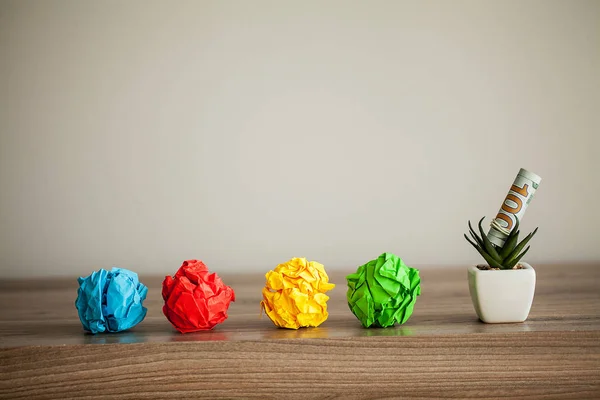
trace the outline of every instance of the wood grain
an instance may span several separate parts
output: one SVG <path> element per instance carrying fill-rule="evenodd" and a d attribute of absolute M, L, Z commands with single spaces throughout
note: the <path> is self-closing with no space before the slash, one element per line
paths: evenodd
<path fill-rule="evenodd" d="M 104 335 L 83 334 L 73 305 L 76 294 L 75 280 L 31 281 L 0 281 L 0 398 L 213 398 L 403 398 L 600 398 L 600 270 L 599 265 L 537 266 L 538 286 L 529 320 L 521 324 L 488 325 L 478 321 L 470 303 L 465 268 L 422 268 L 423 293 L 417 302 L 413 317 L 404 326 L 385 329 L 363 329 L 346 307 L 344 273 L 332 273 L 332 280 L 339 285 L 331 294 L 329 319 L 320 328 L 293 330 L 276 329 L 266 317 L 259 318 L 260 289 L 264 281 L 261 275 L 225 276 L 225 281 L 236 289 L 237 300 L 230 309 L 230 319 L 212 331 L 182 335 L 173 330 L 161 313 L 160 278 L 141 277 L 150 288 L 147 304 L 149 311 L 147 319 L 129 332 Z"/>

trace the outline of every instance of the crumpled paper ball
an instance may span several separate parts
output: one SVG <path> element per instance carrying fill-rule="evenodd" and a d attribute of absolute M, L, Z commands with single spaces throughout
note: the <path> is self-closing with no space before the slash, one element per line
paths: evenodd
<path fill-rule="evenodd" d="M 349 307 L 365 328 L 372 327 L 386 327 L 393 326 L 396 322 L 402 324 L 406 322 L 412 314 L 417 297 L 421 293 L 419 272 L 417 269 L 409 267 L 396 255 L 389 253 L 384 253 L 377 258 L 359 267 L 357 272 L 346 277 L 348 284 L 347 298 Z"/>
<path fill-rule="evenodd" d="M 227 319 L 227 311 L 231 302 L 235 300 L 235 295 L 232 288 L 224 284 L 220 277 L 215 273 L 211 274 L 205 264 L 198 260 L 186 260 L 181 266 L 174 277 L 166 276 L 162 285 L 162 296 L 164 300 L 163 313 L 175 328 L 182 333 L 204 330 L 208 330 Z"/>
<path fill-rule="evenodd" d="M 266 286 L 262 289 L 263 299 L 261 307 L 276 326 L 283 328 L 297 329 L 301 327 L 317 327 L 328 318 L 327 306 L 328 295 L 323 294 L 334 288 L 335 284 L 329 283 L 329 279 L 322 264 L 312 261 L 308 261 L 304 258 L 294 258 L 287 262 L 280 265 L 266 274 Z"/>
<path fill-rule="evenodd" d="M 146 286 L 139 282 L 138 275 L 130 270 L 113 267 L 111 271 L 101 269 L 84 278 L 78 278 L 79 285 L 78 294 L 75 304 L 78 311 L 79 317 L 84 329 L 93 333 L 108 332 L 119 332 L 133 327 L 145 318 L 147 310 L 143 305 L 148 290 Z"/>

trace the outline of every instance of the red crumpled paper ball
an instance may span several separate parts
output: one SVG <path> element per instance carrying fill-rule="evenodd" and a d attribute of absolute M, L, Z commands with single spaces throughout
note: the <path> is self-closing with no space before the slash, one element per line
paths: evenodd
<path fill-rule="evenodd" d="M 178 331 L 185 333 L 203 330 L 208 330 L 227 319 L 227 312 L 230 302 L 235 300 L 235 295 L 232 288 L 224 284 L 219 276 L 215 273 L 211 274 L 205 264 L 198 260 L 186 260 L 181 266 L 174 277 L 166 276 L 163 282 L 162 295 L 165 302 L 163 312 L 167 318 Z"/>

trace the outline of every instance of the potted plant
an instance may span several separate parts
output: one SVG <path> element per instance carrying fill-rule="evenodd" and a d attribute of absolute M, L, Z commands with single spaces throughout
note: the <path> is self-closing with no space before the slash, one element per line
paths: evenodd
<path fill-rule="evenodd" d="M 495 245 L 489 240 L 482 227 L 483 218 L 478 222 L 479 235 L 474 231 L 469 220 L 469 232 L 472 240 L 465 234 L 466 239 L 481 255 L 488 265 L 471 266 L 468 270 L 468 279 L 471 298 L 476 312 L 481 321 L 488 323 L 501 323 L 522 322 L 527 319 L 534 297 L 536 278 L 535 270 L 527 263 L 520 260 L 528 251 L 530 246 L 523 250 L 537 231 L 537 228 L 518 243 L 519 233 L 519 220 L 517 216 L 515 225 L 502 246 Z"/>

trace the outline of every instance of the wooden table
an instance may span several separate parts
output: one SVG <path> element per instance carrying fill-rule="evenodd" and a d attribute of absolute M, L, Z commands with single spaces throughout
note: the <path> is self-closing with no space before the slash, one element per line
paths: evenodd
<path fill-rule="evenodd" d="M 525 323 L 490 325 L 478 322 L 469 298 L 465 268 L 422 268 L 422 295 L 417 301 L 414 314 L 404 326 L 384 329 L 363 329 L 346 306 L 344 273 L 331 272 L 332 282 L 339 284 L 331 293 L 329 319 L 319 328 L 292 330 L 276 329 L 259 311 L 260 291 L 265 282 L 262 274 L 223 276 L 224 280 L 236 290 L 237 300 L 231 307 L 229 319 L 212 331 L 181 335 L 173 329 L 161 312 L 160 277 L 140 277 L 150 288 L 147 301 L 148 315 L 142 323 L 126 333 L 93 335 L 83 333 L 74 306 L 77 285 L 75 279 L 55 280 L 0 281 L 0 398 L 144 398 L 250 397 L 269 398 L 391 398 L 396 397 L 427 398 L 600 398 L 600 265 L 537 266 L 538 284 L 530 317 Z"/>

